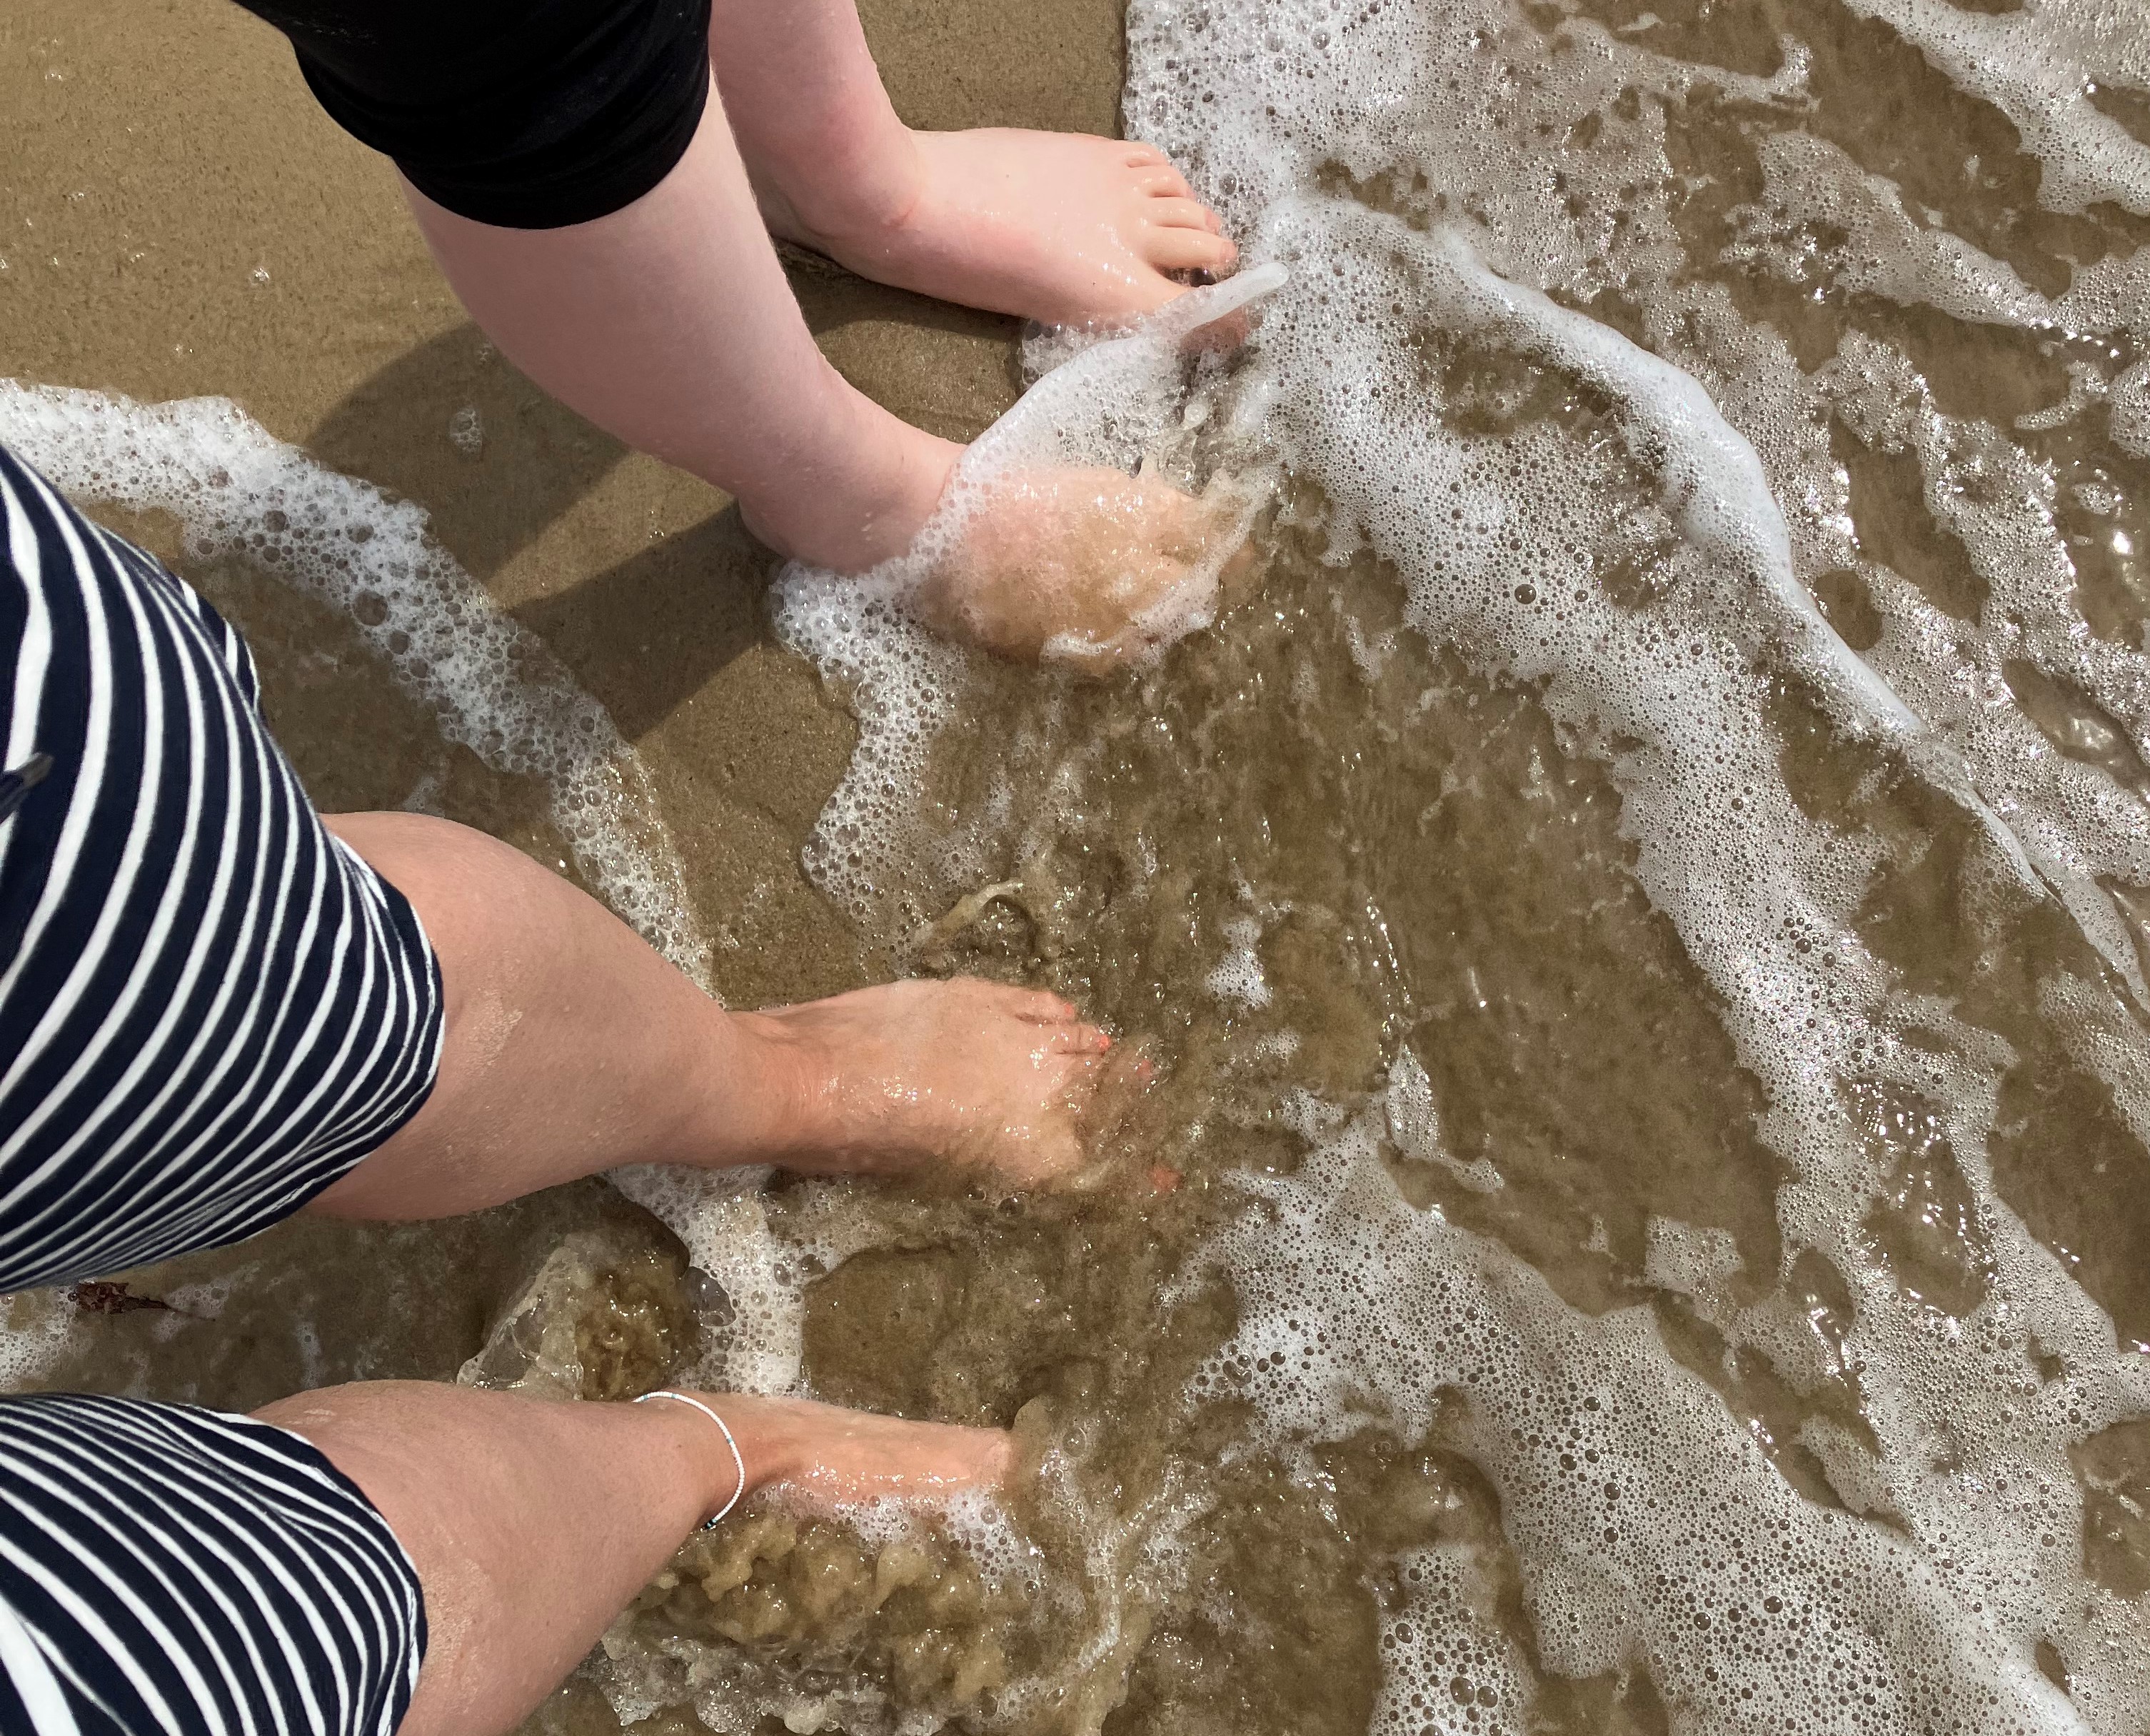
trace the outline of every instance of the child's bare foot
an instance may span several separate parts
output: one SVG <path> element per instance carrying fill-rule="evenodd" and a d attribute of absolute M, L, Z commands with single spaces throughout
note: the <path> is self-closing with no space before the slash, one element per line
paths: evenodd
<path fill-rule="evenodd" d="M 701 1396 L 729 1423 L 739 1441 L 751 1487 L 765 1487 L 814 1505 L 866 1501 L 884 1497 L 936 1498 L 1003 1483 L 1012 1460 L 1012 1439 L 1002 1431 L 911 1421 L 797 1399 L 712 1394 Z M 720 1486 L 734 1480 L 730 1465 L 720 1462 L 716 1480 Z"/>
<path fill-rule="evenodd" d="M 856 176 L 785 174 L 747 156 L 771 233 L 825 254 L 865 277 L 944 300 L 1057 325 L 1123 320 L 1153 310 L 1188 287 L 1167 273 L 1224 270 L 1238 255 L 1217 214 L 1199 201 L 1164 154 L 1148 144 L 1078 134 L 990 128 L 961 132 L 904 132 L 889 144 L 901 157 Z"/>
<path fill-rule="evenodd" d="M 1108 469 L 1067 467 L 1010 473 L 992 480 L 962 528 L 961 540 L 923 585 L 916 606 L 935 629 L 1020 661 L 1051 659 L 1100 673 L 1150 654 L 1214 619 L 1223 578 L 1244 555 L 1243 501 L 1219 490 L 1199 499 L 1162 482 L 1139 480 Z"/>
<path fill-rule="evenodd" d="M 1074 1173 L 1084 1163 L 1078 1123 L 1112 1040 L 1055 995 L 961 977 L 952 981 L 907 981 L 864 989 L 820 1001 L 743 1016 L 793 1081 L 786 1122 L 757 1157 L 821 1173 L 901 1171 L 927 1161 L 984 1166 L 1024 1184 Z"/>

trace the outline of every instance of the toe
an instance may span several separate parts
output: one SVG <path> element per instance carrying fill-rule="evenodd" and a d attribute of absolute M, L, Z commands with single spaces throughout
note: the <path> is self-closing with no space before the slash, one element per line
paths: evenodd
<path fill-rule="evenodd" d="M 1042 1052 L 1047 1054 L 1096 1056 L 1103 1054 L 1111 1047 L 1113 1040 L 1108 1033 L 1098 1027 L 1084 1023 L 1071 1022 L 1055 1028 L 1044 1037 L 1042 1046 Z"/>
<path fill-rule="evenodd" d="M 1153 197 L 1143 207 L 1143 220 L 1163 227 L 1204 230 L 1213 234 L 1222 233 L 1222 220 L 1214 211 L 1192 198 Z"/>
<path fill-rule="evenodd" d="M 1149 230 L 1141 249 L 1150 264 L 1160 270 L 1219 270 L 1234 262 L 1239 251 L 1230 239 L 1196 228 L 1158 227 Z"/>
<path fill-rule="evenodd" d="M 1133 165 L 1133 183 L 1138 191 L 1152 196 L 1164 197 L 1192 198 L 1191 186 L 1175 168 L 1167 161 Z"/>
<path fill-rule="evenodd" d="M 1047 1024 L 1062 1024 L 1076 1020 L 1077 1009 L 1063 998 L 1049 992 L 1008 987 L 997 988 L 997 1001 L 1007 1015 L 1031 1022 Z"/>

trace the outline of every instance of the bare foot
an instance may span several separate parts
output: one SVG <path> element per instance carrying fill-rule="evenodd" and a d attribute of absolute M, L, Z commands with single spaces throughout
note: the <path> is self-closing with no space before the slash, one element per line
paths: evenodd
<path fill-rule="evenodd" d="M 825 254 L 865 277 L 944 300 L 1057 325 L 1120 320 L 1153 310 L 1189 287 L 1167 273 L 1224 270 L 1238 256 L 1216 213 L 1201 203 L 1164 154 L 1148 144 L 1078 134 L 991 128 L 965 132 L 906 132 L 907 164 L 880 167 L 871 180 L 834 180 L 819 187 L 780 189 L 767 176 L 755 179 L 771 233 Z"/>
<path fill-rule="evenodd" d="M 1084 1162 L 1078 1125 L 1112 1039 L 1057 996 L 969 978 L 890 983 L 801 1005 L 744 1016 L 750 1028 L 775 1047 L 795 1082 L 790 1114 L 761 1158 L 818 1173 L 899 1172 L 929 1160 L 988 1168 L 1017 1183 L 1032 1183 L 1075 1173 Z"/>
<path fill-rule="evenodd" d="M 1223 571 L 1239 558 L 1220 561 L 1221 544 L 1234 535 L 1242 502 L 1217 490 L 1201 499 L 1111 470 L 1067 468 L 1017 472 L 993 480 L 962 529 L 962 540 L 926 582 L 916 600 L 920 612 L 934 628 L 1013 659 L 1070 662 L 1097 673 L 1140 658 L 1214 620 Z"/>
<path fill-rule="evenodd" d="M 714 1394 L 702 1395 L 732 1426 L 746 1462 L 749 1488 L 767 1488 L 818 1506 L 887 1497 L 934 1499 L 1004 1483 L 1013 1457 L 1012 1440 L 1003 1431 L 910 1421 L 798 1399 Z M 719 1466 L 719 1482 L 728 1483 L 734 1474 L 728 1464 Z"/>

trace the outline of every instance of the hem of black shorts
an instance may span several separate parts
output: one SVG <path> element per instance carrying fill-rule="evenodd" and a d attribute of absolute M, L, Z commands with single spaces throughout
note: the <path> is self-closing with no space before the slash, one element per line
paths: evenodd
<path fill-rule="evenodd" d="M 459 216 L 493 227 L 538 231 L 556 230 L 596 220 L 628 207 L 655 189 L 682 161 L 707 109 L 710 78 L 704 61 L 694 94 L 663 133 L 645 142 L 631 154 L 608 162 L 594 172 L 525 184 L 504 184 L 493 171 L 478 174 L 441 171 L 413 159 L 396 159 L 398 169 L 412 186 L 434 203 Z"/>

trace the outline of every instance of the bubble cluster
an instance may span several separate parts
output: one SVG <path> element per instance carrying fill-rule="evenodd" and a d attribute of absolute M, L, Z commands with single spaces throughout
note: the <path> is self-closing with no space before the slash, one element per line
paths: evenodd
<path fill-rule="evenodd" d="M 1862 1430 L 1809 1415 L 1797 1436 L 1823 1481 L 1804 1493 L 1638 1311 L 1578 1315 L 1512 1254 L 1403 1202 L 1382 1161 L 1395 1153 L 1497 1191 L 1500 1157 L 1453 1158 L 1424 1068 L 1397 1049 L 1385 1103 L 1355 1118 L 1301 1105 L 1317 1155 L 1292 1179 L 1249 1183 L 1257 1205 L 1213 1251 L 1240 1295 L 1239 1329 L 1189 1396 L 1254 1401 L 1257 1448 L 1291 1452 L 1375 1421 L 1409 1440 L 1456 1393 L 1524 1572 L 1540 1668 L 1575 1678 L 1643 1670 L 1682 1729 L 2132 1729 L 2150 1713 L 2146 1615 L 2082 1577 L 2072 1444 L 2150 1408 L 2150 1373 L 1996 1188 L 1989 1158 L 2013 1048 L 1872 949 L 1860 924 L 1890 845 L 1790 778 L 1787 713 L 1811 716 L 1868 778 L 1922 785 L 1971 839 L 1960 896 L 1983 907 L 2058 911 L 2094 961 L 2055 964 L 2037 1012 L 2139 1137 L 2150 1131 L 2150 1072 L 2140 1037 L 2150 886 L 2150 658 L 2145 658 L 2142 503 L 2085 451 L 2150 449 L 2150 270 L 2127 214 L 2150 213 L 2150 155 L 2110 96 L 2150 88 L 2145 36 L 2117 0 L 1993 13 L 1925 0 L 1851 0 L 1840 24 L 1880 33 L 1948 91 L 1930 122 L 2029 153 L 2031 169 L 1965 157 L 1951 211 L 1861 162 L 1821 44 L 1782 38 L 1766 73 L 1729 71 L 1670 48 L 1654 13 L 1615 30 L 1582 3 L 1134 0 L 1125 111 L 1131 130 L 1173 153 L 1261 265 L 1289 268 L 1232 371 L 1189 390 L 1110 343 L 1034 342 L 1041 381 L 1005 437 L 1169 448 L 1176 423 L 1219 422 L 1322 495 L 1336 564 L 1368 544 L 1405 579 L 1408 625 L 1486 675 L 1537 693 L 1569 749 L 1612 768 L 1638 880 L 1706 980 L 1767 1105 L 1758 1129 L 1790 1178 L 1776 1195 L 1785 1268 L 1817 1259 L 1847 1299 L 1819 1325 L 1783 1273 L 1745 1274 L 1728 1235 L 1662 1219 L 1650 1227 L 1650 1279 L 1797 1390 L 1856 1377 Z M 1531 1673 L 1421 1559 L 1422 1585 L 1384 1617 L 1382 1730 L 1520 1728 Z M 895 886 L 933 733 L 964 709 L 900 633 L 794 641 L 848 674 L 886 658 L 905 672 L 901 763 L 873 727 L 832 816 L 868 848 L 843 871 Z M 1869 1225 L 1916 1191 L 1861 1118 L 1872 1095 L 1913 1102 L 1954 1163 L 1953 1221 L 1974 1255 L 1944 1310 L 1896 1272 Z M 2026 382 L 1968 387 L 1947 371 L 1958 328 L 2019 332 Z M 1246 1005 L 1255 938 L 1229 933 L 1209 992 Z M 1737 105 L 1724 164 L 1694 162 L 1676 131 Z M 1872 492 L 1917 522 L 1892 544 Z M 1703 223 L 1717 173 L 1743 189 Z M 1999 204 L 2003 169 L 2038 213 Z M 1385 652 L 1354 644 L 1370 684 Z"/>
<path fill-rule="evenodd" d="M 724 1299 L 720 1320 L 711 1323 L 706 1307 L 704 1352 L 695 1368 L 680 1377 L 692 1384 L 720 1390 L 781 1394 L 799 1381 L 802 1355 L 804 1271 L 796 1255 L 772 1234 L 761 1189 L 770 1171 L 757 1166 L 720 1171 L 649 1164 L 610 1171 L 610 1178 L 625 1196 L 649 1211 L 680 1239 L 692 1268 L 718 1286 Z"/>
<path fill-rule="evenodd" d="M 1299 1176 L 1247 1182 L 1263 1205 L 1214 1249 L 1240 1279 L 1244 1315 L 1234 1336 L 1195 1378 L 1200 1393 L 1253 1403 L 1271 1443 L 1336 1438 L 1355 1421 L 1376 1418 L 1409 1439 L 1430 1429 L 1444 1394 L 1463 1395 L 1465 1445 L 1494 1478 L 1507 1534 L 1521 1556 L 1541 1663 L 1562 1674 L 1597 1677 L 1643 1658 L 1686 1728 L 1789 1732 L 2026 1731 L 2080 1728 L 2065 1698 L 2030 1661 L 2044 1611 L 1996 1600 L 1974 1563 L 1795 1493 L 1706 1383 L 1670 1362 L 1642 1309 L 1589 1320 L 1496 1245 L 1406 1204 L 1380 1162 L 1378 1116 L 1345 1120 L 1305 1108 L 1322 1141 Z M 1438 1576 L 1390 1619 L 1382 1648 L 1388 1670 L 1376 1730 L 1526 1728 L 1530 1679 L 1496 1636 L 1478 1632 L 1461 1599 L 1437 1597 Z M 2074 1491 L 2030 1483 L 2024 1504 L 2041 1527 L 2057 1524 Z"/>
<path fill-rule="evenodd" d="M 923 847 L 920 797 L 934 739 L 962 713 L 971 658 L 920 626 L 915 608 L 921 588 L 961 543 L 972 521 L 1001 482 L 1027 472 L 1065 466 L 1161 475 L 1191 492 L 1228 469 L 1258 472 L 1264 467 L 1249 459 L 1244 420 L 1214 412 L 1228 388 L 1229 370 L 1213 356 L 1207 367 L 1182 351 L 1188 333 L 1272 293 L 1284 275 L 1273 268 L 1192 295 L 1130 335 L 1067 346 L 1066 359 L 966 451 L 946 497 L 911 550 L 865 576 L 851 578 L 793 563 L 780 573 L 771 595 L 779 634 L 846 691 L 861 729 L 858 748 L 805 846 L 805 865 L 815 882 L 864 922 L 901 933 L 938 914 L 903 902 L 908 864 Z M 1141 623 L 1153 656 L 1212 619 L 1217 574 L 1236 542 L 1226 536 L 1158 617 Z M 1251 477 L 1240 486 L 1242 532 L 1251 522 L 1262 495 Z"/>

